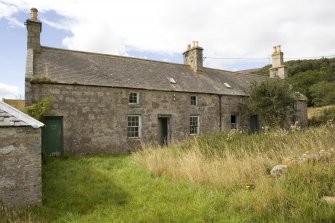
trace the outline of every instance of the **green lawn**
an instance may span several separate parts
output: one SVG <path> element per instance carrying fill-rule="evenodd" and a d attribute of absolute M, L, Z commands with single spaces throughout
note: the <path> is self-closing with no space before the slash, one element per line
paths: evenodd
<path fill-rule="evenodd" d="M 44 185 L 43 190 L 43 207 L 31 210 L 33 221 L 52 222 L 235 222 L 240 222 L 244 220 L 236 216 L 226 216 L 221 209 L 224 205 L 225 193 L 208 187 L 200 186 L 187 182 L 173 182 L 163 177 L 153 177 L 146 169 L 132 162 L 131 156 L 114 157 L 71 158 L 63 159 L 49 159 L 44 163 L 43 176 Z"/>

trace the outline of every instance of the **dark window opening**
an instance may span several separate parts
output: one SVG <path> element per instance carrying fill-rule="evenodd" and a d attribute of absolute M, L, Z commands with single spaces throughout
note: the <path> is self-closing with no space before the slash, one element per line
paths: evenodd
<path fill-rule="evenodd" d="M 197 96 L 191 96 L 191 105 L 197 105 Z"/>
<path fill-rule="evenodd" d="M 237 116 L 235 115 L 231 115 L 231 129 L 237 129 Z"/>

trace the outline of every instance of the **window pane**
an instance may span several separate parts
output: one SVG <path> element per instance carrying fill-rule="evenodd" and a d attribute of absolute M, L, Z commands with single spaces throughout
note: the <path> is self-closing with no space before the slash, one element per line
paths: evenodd
<path fill-rule="evenodd" d="M 127 136 L 133 138 L 138 138 L 139 136 L 140 121 L 140 117 L 138 116 L 137 116 L 131 115 L 133 116 L 128 116 L 128 121 L 127 132 Z"/>
<path fill-rule="evenodd" d="M 129 103 L 138 103 L 138 93 L 134 92 L 131 92 L 129 95 Z"/>
<path fill-rule="evenodd" d="M 199 125 L 198 124 L 199 117 L 197 116 L 190 116 L 190 134 L 198 134 Z"/>

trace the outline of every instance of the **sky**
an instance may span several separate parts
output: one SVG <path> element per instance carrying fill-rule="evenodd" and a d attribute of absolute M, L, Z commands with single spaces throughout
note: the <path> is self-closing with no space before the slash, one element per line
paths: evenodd
<path fill-rule="evenodd" d="M 194 0 L 97 0 L 93 1 L 89 0 L 0 0 L 0 98 L 24 98 L 24 82 L 27 33 L 23 22 L 30 17 L 30 8 L 34 7 L 39 10 L 39 19 L 42 23 L 41 44 L 45 46 L 68 49 L 134 57 L 179 63 L 183 63 L 182 53 L 186 50 L 187 45 L 194 41 L 199 41 L 199 45 L 204 48 L 204 66 L 209 67 L 235 71 L 260 67 L 270 63 L 270 56 L 275 45 L 281 45 L 285 58 L 326 57 L 335 56 L 335 0 L 327 0 L 310 1 L 302 0 Z"/>

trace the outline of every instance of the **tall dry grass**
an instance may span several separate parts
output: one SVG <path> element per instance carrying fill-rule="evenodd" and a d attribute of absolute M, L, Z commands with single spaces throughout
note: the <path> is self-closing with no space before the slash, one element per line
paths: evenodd
<path fill-rule="evenodd" d="M 209 185 L 226 194 L 223 202 L 214 203 L 212 209 L 223 213 L 227 216 L 239 215 L 245 222 L 335 222 L 335 205 L 322 201 L 322 196 L 335 196 L 335 155 L 333 155 L 329 162 L 305 162 L 298 165 L 292 165 L 279 180 L 269 175 L 270 170 L 275 164 L 280 164 L 283 159 L 289 157 L 300 157 L 305 151 L 314 151 L 327 150 L 335 146 L 335 129 L 334 125 L 291 131 L 277 130 L 259 134 L 251 135 L 236 133 L 226 133 L 193 138 L 185 143 L 177 144 L 162 148 L 151 146 L 147 146 L 140 152 L 133 154 L 133 160 L 147 167 L 154 174 L 158 176 L 164 175 L 174 180 L 186 179 L 195 183 Z"/>
<path fill-rule="evenodd" d="M 175 180 L 185 178 L 193 182 L 203 184 L 209 184 L 220 187 L 226 188 L 238 186 L 242 186 L 246 184 L 253 184 L 269 175 L 270 169 L 275 165 L 281 163 L 284 158 L 291 157 L 298 157 L 307 151 L 313 151 L 326 150 L 335 146 L 335 132 L 334 127 L 328 126 L 322 126 L 324 127 L 305 129 L 298 131 L 291 131 L 277 130 L 259 134 L 252 135 L 248 135 L 236 132 L 225 133 L 192 138 L 188 142 L 181 144 L 176 144 L 163 148 L 148 145 L 140 152 L 134 154 L 135 161 L 144 165 L 157 176 L 165 174 Z"/>

